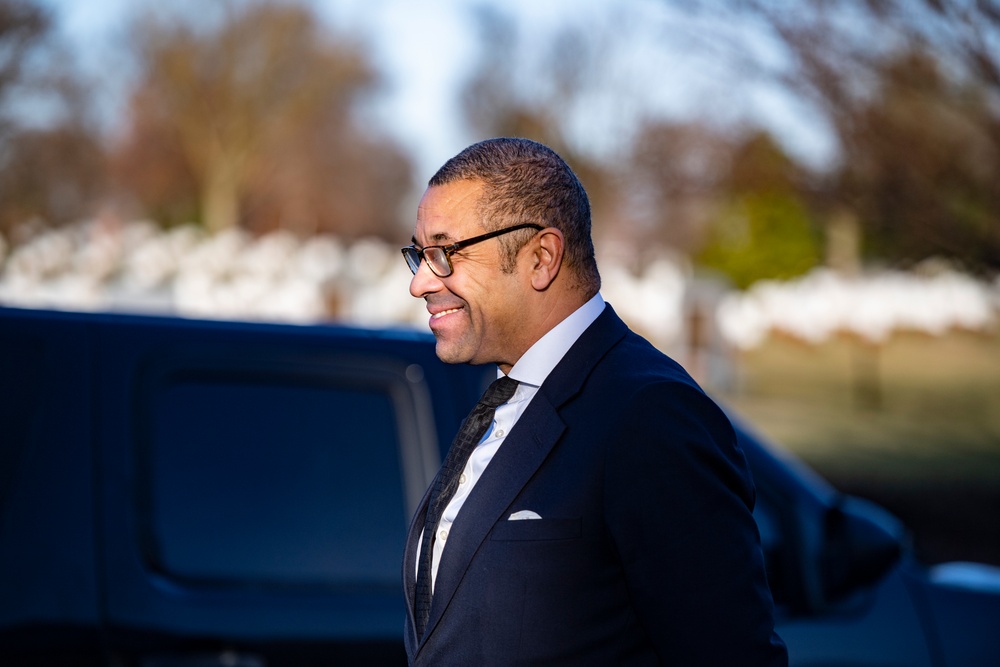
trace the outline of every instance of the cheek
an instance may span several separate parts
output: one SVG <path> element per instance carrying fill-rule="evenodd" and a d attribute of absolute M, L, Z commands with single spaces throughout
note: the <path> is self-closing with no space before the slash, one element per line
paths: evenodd
<path fill-rule="evenodd" d="M 522 313 L 521 300 L 516 297 L 514 292 L 496 286 L 488 295 L 481 312 L 481 320 L 485 336 L 502 345 L 513 341 L 519 331 Z"/>
<path fill-rule="evenodd" d="M 483 279 L 469 281 L 461 286 L 455 285 L 456 295 L 465 300 L 469 307 L 471 321 L 474 328 L 482 338 L 490 339 L 500 343 L 509 336 L 509 332 L 516 329 L 522 301 L 518 296 L 518 282 L 513 274 L 505 274 L 496 269 Z"/>

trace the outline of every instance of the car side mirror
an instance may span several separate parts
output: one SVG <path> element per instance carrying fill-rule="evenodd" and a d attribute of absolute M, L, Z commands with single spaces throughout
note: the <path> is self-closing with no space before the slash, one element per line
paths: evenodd
<path fill-rule="evenodd" d="M 906 533 L 901 521 L 876 504 L 859 498 L 845 495 L 826 512 L 824 530 L 825 542 L 818 564 L 821 590 L 826 603 L 833 603 L 842 600 L 852 593 L 876 582 L 895 565 L 903 553 Z"/>

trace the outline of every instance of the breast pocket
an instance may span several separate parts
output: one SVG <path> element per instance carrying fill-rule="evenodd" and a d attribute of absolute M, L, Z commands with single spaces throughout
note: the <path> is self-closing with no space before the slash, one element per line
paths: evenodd
<path fill-rule="evenodd" d="M 507 520 L 497 523 L 491 533 L 491 539 L 498 541 L 525 541 L 566 540 L 580 538 L 582 534 L 581 519 L 576 518 L 570 519 L 547 519 Z"/>

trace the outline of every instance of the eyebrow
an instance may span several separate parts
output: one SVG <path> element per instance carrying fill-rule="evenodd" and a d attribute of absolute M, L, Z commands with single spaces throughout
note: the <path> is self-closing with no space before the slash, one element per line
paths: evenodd
<path fill-rule="evenodd" d="M 433 245 L 447 245 L 451 242 L 453 242 L 451 235 L 445 232 L 439 232 L 439 233 L 432 235 L 430 239 Z M 412 244 L 417 247 L 421 247 L 414 234 L 411 238 Z"/>

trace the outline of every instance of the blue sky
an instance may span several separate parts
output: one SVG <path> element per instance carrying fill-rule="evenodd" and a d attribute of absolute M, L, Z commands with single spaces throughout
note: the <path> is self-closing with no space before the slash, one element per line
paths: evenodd
<path fill-rule="evenodd" d="M 600 81 L 587 108 L 565 122 L 595 142 L 595 150 L 613 151 L 626 141 L 639 116 L 647 113 L 678 117 L 752 118 L 770 128 L 801 158 L 814 163 L 830 157 L 830 141 L 804 108 L 765 86 L 747 87 L 734 94 L 733 80 L 672 38 L 675 33 L 699 29 L 657 0 L 509 0 L 495 5 L 514 15 L 527 44 L 543 43 L 553 28 L 571 21 L 595 31 L 623 16 L 622 7 L 630 10 L 629 34 L 605 69 L 617 78 L 607 86 L 617 91 L 602 96 Z M 339 30 L 364 37 L 373 46 L 376 63 L 388 75 L 389 91 L 378 108 L 391 132 L 412 151 L 422 172 L 431 171 L 473 139 L 463 129 L 457 112 L 455 91 L 479 56 L 470 13 L 477 0 L 310 0 L 324 19 Z M 38 0 L 53 9 L 58 29 L 69 39 L 84 68 L 100 75 L 104 114 L 110 118 L 116 113 L 130 76 L 122 46 L 130 17 L 151 3 L 147 0 Z"/>

